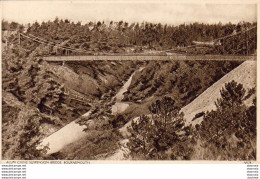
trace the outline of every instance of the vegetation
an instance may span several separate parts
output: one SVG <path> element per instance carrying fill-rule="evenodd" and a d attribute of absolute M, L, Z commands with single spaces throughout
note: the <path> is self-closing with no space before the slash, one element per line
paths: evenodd
<path fill-rule="evenodd" d="M 203 61 L 149 61 L 145 68 L 141 72 L 137 72 L 132 81 L 130 86 L 128 90 L 125 94 L 124 101 L 144 101 L 149 98 L 160 98 L 162 94 L 171 96 L 182 106 L 186 105 L 194 99 L 209 87 L 223 76 L 239 65 L 242 62 L 234 61 L 208 61 Z"/>
<path fill-rule="evenodd" d="M 234 81 L 230 81 L 221 91 L 221 98 L 216 102 L 217 109 L 206 113 L 201 124 L 196 124 L 196 131 L 190 126 L 185 126 L 183 118 L 179 111 L 180 110 L 173 99 L 169 97 L 165 97 L 150 106 L 150 115 L 140 117 L 139 120 L 133 122 L 129 128 L 131 134 L 128 145 L 130 150 L 130 157 L 133 159 L 171 159 L 175 160 L 177 159 L 186 160 L 190 159 L 199 160 L 256 160 L 256 99 L 253 100 L 253 106 L 246 106 L 244 103 L 246 92 L 242 84 L 238 84 Z"/>
<path fill-rule="evenodd" d="M 252 23 L 242 22 L 238 24 L 220 24 L 205 24 L 201 23 L 183 24 L 177 26 L 165 24 L 144 22 L 140 24 L 138 23 L 128 23 L 123 21 L 106 23 L 100 21 L 96 22 L 90 22 L 83 25 L 81 22 L 74 23 L 66 19 L 64 20 L 56 18 L 54 21 L 42 22 L 41 24 L 36 22 L 27 26 L 20 25 L 14 22 L 9 23 L 6 21 L 2 21 L 2 30 L 15 30 L 24 31 L 27 36 L 34 35 L 49 42 L 45 44 L 40 44 L 37 42 L 33 42 L 29 39 L 23 38 L 22 42 L 22 46 L 26 49 L 30 51 L 34 50 L 36 54 L 41 55 L 53 54 L 60 55 L 67 53 L 63 49 L 58 50 L 54 47 L 45 45 L 54 43 L 53 42 L 63 46 L 78 49 L 82 51 L 86 51 L 90 54 L 103 53 L 101 52 L 119 53 L 126 52 L 130 53 L 145 52 L 152 50 L 159 50 L 177 48 L 182 52 L 182 47 L 186 47 L 192 44 L 193 41 L 209 41 L 243 30 L 256 26 L 256 23 Z M 216 54 L 238 54 L 247 55 L 245 49 L 237 47 L 246 45 L 245 40 L 246 36 L 240 35 L 225 40 L 225 48 L 221 48 L 221 46 L 217 46 L 213 48 L 196 49 L 195 48 L 183 50 L 193 54 L 199 53 Z M 246 46 L 249 50 L 249 54 L 255 53 L 256 47 L 256 30 L 253 30 L 248 38 L 248 39 L 253 42 Z M 18 37 L 13 36 L 8 41 L 14 41 Z M 83 52 L 74 52 L 70 51 L 70 54 L 79 54 Z M 232 46 L 234 41 L 236 42 L 236 47 Z M 39 46 L 41 51 L 35 51 Z"/>
<path fill-rule="evenodd" d="M 29 143 L 37 139 L 33 146 L 30 144 L 31 149 L 35 150 L 41 139 L 47 135 L 49 135 L 78 117 L 90 110 L 94 111 L 91 117 L 97 117 L 97 121 L 102 119 L 98 116 L 103 116 L 105 113 L 110 114 L 109 109 L 111 99 L 123 83 L 129 76 L 138 63 L 129 61 L 122 64 L 119 62 L 90 62 L 82 64 L 68 64 L 65 68 L 57 65 L 39 61 L 34 55 L 28 55 L 23 52 L 21 48 L 11 47 L 3 51 L 2 66 L 2 83 L 4 95 L 3 96 L 3 108 L 6 109 L 16 106 L 10 113 L 4 110 L 3 119 L 3 158 L 8 159 L 18 159 L 16 152 L 21 152 L 20 147 L 11 141 L 20 139 L 25 142 Z M 39 129 L 36 133 L 25 140 L 14 131 L 14 134 L 9 132 L 13 129 L 12 123 L 24 125 L 22 121 L 16 120 L 25 120 L 17 117 L 23 110 L 18 107 L 22 104 L 36 112 L 41 117 L 35 121 Z M 29 121 L 30 113 L 32 118 L 36 115 L 29 110 L 27 116 Z M 81 123 L 86 123 L 87 119 L 82 119 Z M 100 109 L 102 105 L 104 107 L 102 112 Z M 21 132 L 26 129 L 21 128 Z M 21 159 L 24 154 L 20 154 Z M 36 154 L 34 159 L 38 158 Z M 108 112 L 104 112 L 106 108 Z M 82 97 L 78 99 L 77 96 Z"/>
<path fill-rule="evenodd" d="M 5 105 L 3 105 L 4 110 L 3 117 L 3 126 L 2 131 L 4 135 L 2 139 L 3 155 L 3 159 L 27 160 L 40 159 L 44 159 L 44 155 L 47 148 L 41 149 L 36 149 L 40 141 L 40 121 L 44 118 L 37 109 L 27 106 L 20 110 L 19 112 L 14 110 L 9 111 L 12 115 L 16 115 L 16 118 L 9 118 L 7 122 L 6 117 L 8 113 Z"/>
<path fill-rule="evenodd" d="M 132 123 L 129 129 L 131 136 L 129 139 L 128 146 L 130 150 L 130 156 L 134 159 L 189 159 L 189 153 L 191 149 L 186 144 L 191 134 L 192 130 L 190 126 L 184 126 L 183 115 L 179 113 L 180 108 L 179 107 L 172 98 L 164 96 L 162 100 L 158 100 L 153 104 L 151 106 L 150 111 L 153 115 L 151 117 L 141 116 L 140 119 Z M 185 145 L 185 150 L 182 149 Z"/>
<path fill-rule="evenodd" d="M 32 48 L 29 50 L 15 44 L 8 43 L 3 50 L 2 57 L 2 73 L 3 111 L 3 126 L 2 130 L 3 142 L 3 150 L 2 154 L 4 159 L 42 159 L 45 151 L 36 150 L 36 146 L 40 143 L 41 139 L 49 135 L 78 117 L 90 110 L 94 110 L 101 106 L 107 106 L 98 102 L 106 103 L 110 102 L 112 97 L 136 67 L 137 63 L 129 61 L 122 64 L 121 62 L 105 62 L 101 61 L 97 62 L 88 62 L 81 64 L 73 63 L 62 66 L 45 62 L 36 57 L 44 51 L 39 44 L 31 44 Z M 10 40 L 16 38 L 11 34 L 5 34 L 2 40 Z M 16 25 L 11 25 L 9 30 L 18 30 L 22 27 L 18 24 Z M 27 126 L 26 128 L 27 120 L 30 125 L 35 125 L 36 130 Z M 25 138 L 23 133 L 31 132 L 34 132 Z M 31 156 L 27 156 L 27 151 L 31 151 Z M 24 114 L 22 118 L 17 116 Z M 15 128 L 12 124 L 16 124 Z"/>
<path fill-rule="evenodd" d="M 256 160 L 256 99 L 253 100 L 253 105 L 247 106 L 244 104 L 246 91 L 242 84 L 238 84 L 234 81 L 232 81 L 224 85 L 226 86 L 221 91 L 221 97 L 216 103 L 217 109 L 207 113 L 202 121 L 201 125 L 197 126 L 199 137 L 203 144 L 209 151 L 208 158 L 215 160 Z"/>

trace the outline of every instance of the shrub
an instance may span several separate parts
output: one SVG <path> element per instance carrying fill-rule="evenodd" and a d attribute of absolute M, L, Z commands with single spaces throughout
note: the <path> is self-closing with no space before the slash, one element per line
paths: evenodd
<path fill-rule="evenodd" d="M 252 106 L 248 107 L 243 104 L 245 99 L 244 97 L 246 93 L 244 88 L 242 84 L 238 84 L 234 81 L 232 81 L 224 85 L 226 87 L 221 90 L 221 98 L 218 99 L 216 103 L 217 109 L 213 111 L 209 112 L 205 115 L 204 119 L 199 127 L 199 137 L 201 138 L 203 147 L 208 149 L 212 154 L 209 158 L 205 158 L 203 159 L 232 160 L 256 160 L 256 108 L 255 101 Z"/>
<path fill-rule="evenodd" d="M 184 159 L 182 158 L 188 159 L 190 154 L 190 148 L 188 147 L 184 149 L 182 146 L 191 138 L 190 136 L 192 131 L 190 127 L 185 127 L 184 125 L 183 114 L 179 114 L 179 108 L 173 99 L 169 97 L 163 97 L 163 100 L 158 100 L 150 106 L 151 117 L 145 116 L 141 116 L 140 119 L 132 123 L 129 129 L 131 136 L 128 143 L 128 146 L 130 150 L 130 156 L 134 159 Z"/>

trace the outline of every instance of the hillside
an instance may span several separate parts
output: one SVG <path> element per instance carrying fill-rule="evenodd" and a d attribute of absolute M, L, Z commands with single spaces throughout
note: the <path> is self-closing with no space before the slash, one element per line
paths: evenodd
<path fill-rule="evenodd" d="M 5 47 L 2 53 L 2 87 L 3 85 L 2 93 L 4 94 L 2 106 L 3 106 L 2 124 L 3 138 L 3 158 L 8 159 L 21 159 L 19 152 L 24 152 L 19 148 L 28 148 L 22 143 L 26 140 L 33 142 L 33 146 L 38 144 L 40 139 L 50 135 L 69 123 L 82 115 L 91 109 L 95 109 L 106 105 L 123 84 L 124 82 L 138 66 L 139 62 L 126 61 L 122 63 L 118 61 L 98 61 L 100 62 L 93 61 L 82 63 L 68 63 L 64 66 L 58 64 L 45 62 L 33 54 L 29 54 L 17 45 L 13 45 Z M 34 151 L 29 154 L 28 158 L 35 157 L 34 155 L 38 151 Z M 24 131 L 17 135 L 17 130 Z M 35 130 L 35 133 L 30 133 L 30 130 Z M 8 35 L 12 36 L 12 33 L 6 35 L 6 39 Z M 36 127 L 31 129 L 32 125 Z"/>
<path fill-rule="evenodd" d="M 126 92 L 123 101 L 134 101 L 138 103 L 143 107 L 146 106 L 145 102 L 154 101 L 159 99 L 163 96 L 170 96 L 175 99 L 178 104 L 182 107 L 188 104 L 218 80 L 236 67 L 242 63 L 238 61 L 210 61 L 204 60 L 202 61 L 151 61 L 147 62 L 146 68 L 141 72 L 136 73 L 127 92 Z"/>
<path fill-rule="evenodd" d="M 221 98 L 220 91 L 225 85 L 227 83 L 233 80 L 239 83 L 243 84 L 243 87 L 248 90 L 256 87 L 256 61 L 246 61 L 228 73 L 208 88 L 200 95 L 196 98 L 189 104 L 182 108 L 180 112 L 184 112 L 184 120 L 186 121 L 186 125 L 192 124 L 194 127 L 196 124 L 200 124 L 204 117 L 202 116 L 195 118 L 195 115 L 202 112 L 216 110 L 216 106 L 215 103 L 217 99 Z M 123 138 L 120 141 L 121 144 L 119 149 L 112 155 L 106 158 L 109 160 L 124 160 L 128 158 L 124 155 L 129 155 L 129 149 L 126 144 L 131 136 L 131 134 L 128 129 L 131 125 L 132 122 L 137 122 L 141 117 L 136 117 L 128 122 L 122 127 L 119 130 Z M 198 153 L 203 154 L 207 149 L 203 148 L 199 145 L 201 141 L 197 141 L 199 142 L 194 149 L 195 149 L 195 159 L 200 158 L 205 158 L 202 156 L 198 156 Z M 244 102 L 247 106 L 251 106 L 255 95 L 253 95 L 248 99 Z M 236 136 L 234 140 L 237 140 Z"/>
<path fill-rule="evenodd" d="M 246 61 L 220 79 L 206 90 L 199 96 L 190 103 L 181 109 L 181 113 L 182 111 L 187 124 L 190 124 L 195 125 L 200 123 L 202 119 L 202 117 L 196 119 L 196 120 L 192 121 L 192 120 L 195 116 L 197 114 L 204 111 L 210 111 L 216 109 L 215 103 L 218 98 L 220 98 L 220 89 L 224 87 L 224 84 L 233 80 L 234 80 L 239 83 L 243 84 L 244 88 L 248 89 L 255 88 L 256 86 L 256 61 Z"/>

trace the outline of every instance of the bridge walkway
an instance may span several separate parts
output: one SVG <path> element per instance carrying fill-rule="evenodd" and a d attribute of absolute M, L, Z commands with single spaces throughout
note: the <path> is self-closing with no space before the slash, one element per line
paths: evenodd
<path fill-rule="evenodd" d="M 247 56 L 243 56 L 223 55 L 176 55 L 162 56 L 158 55 L 138 56 L 133 55 L 111 56 L 100 55 L 94 56 L 95 55 L 90 55 L 88 56 L 51 56 L 43 57 L 41 58 L 45 61 L 54 62 L 66 62 L 83 61 L 104 60 L 109 60 L 113 61 L 120 60 L 118 61 L 125 60 L 140 60 L 144 61 L 149 60 L 237 60 L 244 61 L 251 60 L 255 60 L 257 59 L 256 55 Z"/>

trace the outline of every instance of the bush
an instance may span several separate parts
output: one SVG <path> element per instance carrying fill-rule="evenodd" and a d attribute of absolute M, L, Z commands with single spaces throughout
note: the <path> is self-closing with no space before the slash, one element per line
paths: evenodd
<path fill-rule="evenodd" d="M 255 160 L 256 158 L 256 103 L 249 107 L 245 106 L 243 103 L 245 99 L 244 96 L 246 94 L 242 84 L 238 84 L 234 80 L 224 85 L 226 86 L 221 91 L 221 98 L 216 101 L 217 110 L 206 113 L 204 119 L 199 127 L 199 135 L 203 143 L 203 147 L 208 149 L 213 154 L 208 158 L 203 159 L 226 160 Z"/>
<path fill-rule="evenodd" d="M 4 159 L 13 160 L 26 160 L 39 159 L 43 159 L 43 157 L 46 152 L 46 148 L 41 149 L 37 149 L 37 147 L 40 143 L 41 136 L 40 135 L 40 120 L 42 120 L 42 116 L 41 115 L 37 109 L 26 106 L 24 109 L 20 110 L 17 116 L 17 117 L 10 125 L 9 129 L 7 134 L 3 135 L 3 157 Z"/>
<path fill-rule="evenodd" d="M 183 114 L 179 114 L 179 108 L 173 99 L 169 97 L 163 97 L 163 100 L 158 100 L 150 106 L 151 117 L 145 116 L 141 116 L 139 120 L 133 122 L 129 128 L 131 135 L 129 140 L 128 145 L 132 159 L 189 159 L 190 152 L 191 148 L 187 147 L 184 150 L 182 146 L 189 141 L 192 131 L 190 127 L 185 127 L 184 125 Z"/>

